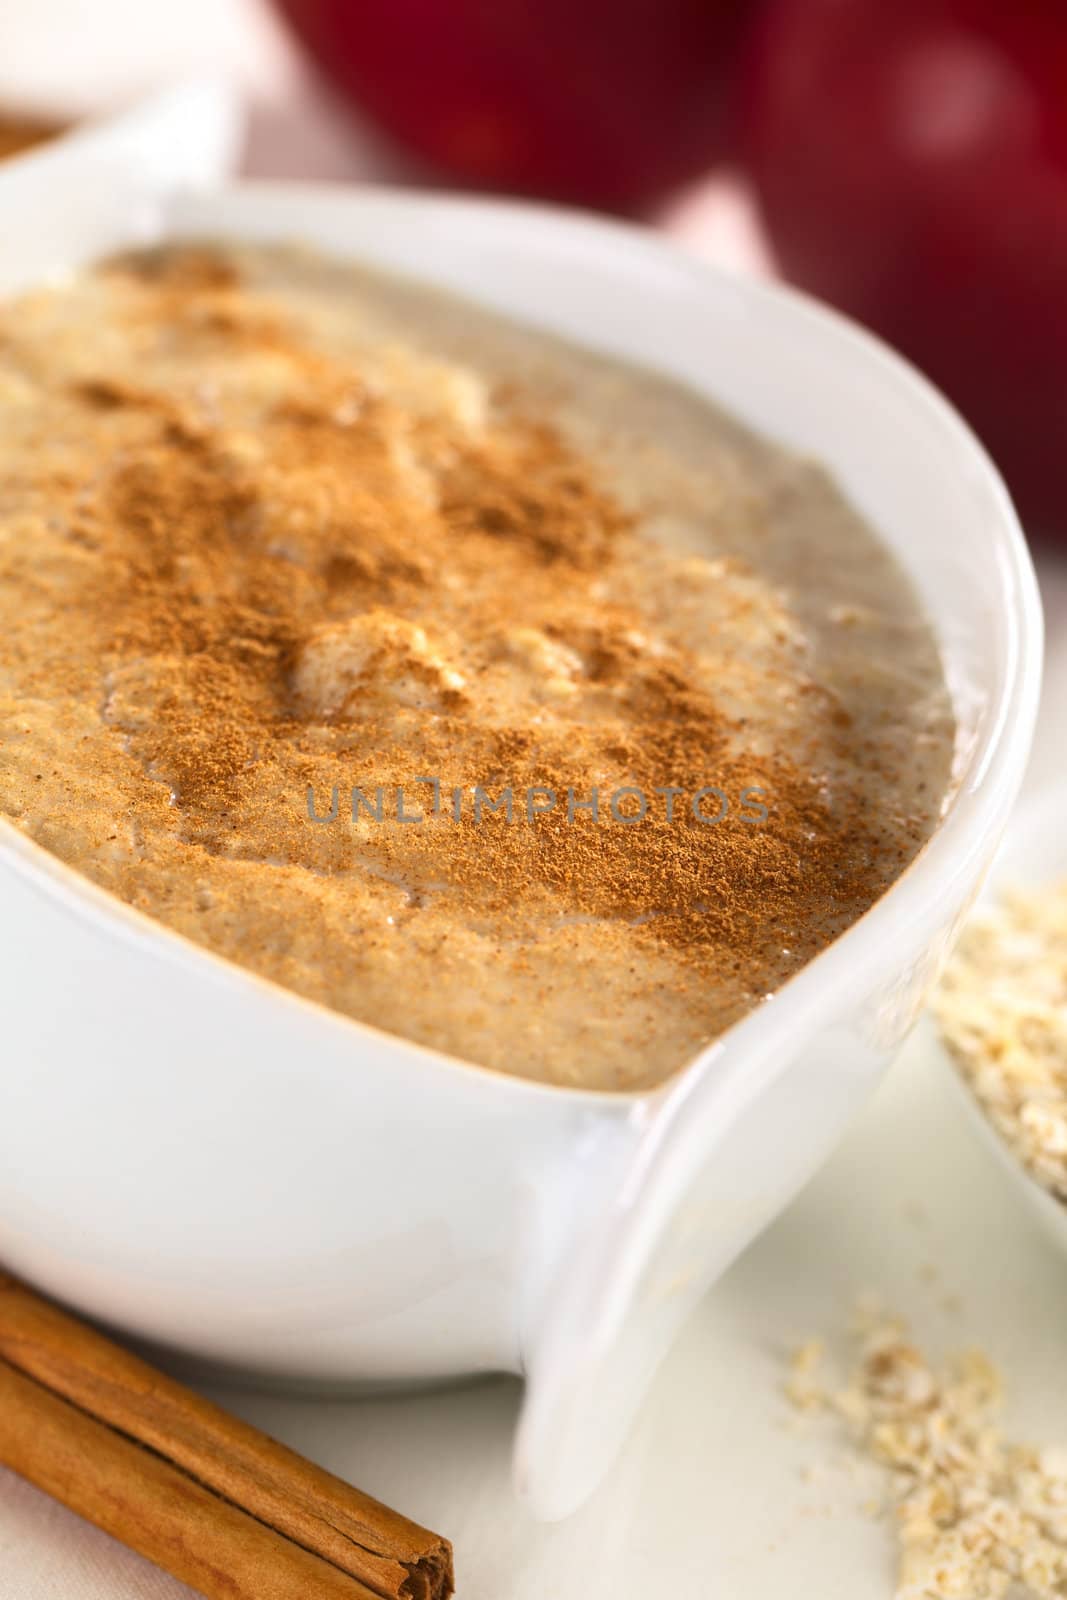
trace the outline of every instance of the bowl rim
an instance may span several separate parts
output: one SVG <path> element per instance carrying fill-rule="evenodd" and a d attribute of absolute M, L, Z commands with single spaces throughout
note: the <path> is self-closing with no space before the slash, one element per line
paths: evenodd
<path fill-rule="evenodd" d="M 301 240 L 300 212 L 309 202 L 342 213 L 346 208 L 412 210 L 462 226 L 464 217 L 497 225 L 534 221 L 572 243 L 612 244 L 655 265 L 682 272 L 695 284 L 753 308 L 772 307 L 800 324 L 811 339 L 836 342 L 838 353 L 873 368 L 940 427 L 960 456 L 958 470 L 975 473 L 990 501 L 990 558 L 997 566 L 1005 632 L 1005 667 L 989 708 L 986 732 L 970 752 L 945 813 L 917 855 L 866 912 L 776 991 L 772 1003 L 752 1010 L 667 1078 L 650 1088 L 588 1089 L 515 1076 L 404 1038 L 292 991 L 129 905 L 50 852 L 0 814 L 0 865 L 8 865 L 80 918 L 142 944 L 147 941 L 163 959 L 193 964 L 198 973 L 309 1011 L 322 1022 L 358 1033 L 469 1077 L 473 1073 L 507 1092 L 622 1111 L 672 1093 L 692 1072 L 741 1036 L 790 1030 L 790 1021 L 810 1014 L 816 984 L 855 986 L 885 962 L 886 924 L 933 929 L 954 884 L 980 876 L 1021 783 L 1039 703 L 1044 625 L 1037 582 L 1024 535 L 1005 484 L 981 442 L 951 404 L 911 363 L 851 319 L 790 285 L 727 273 L 650 228 L 542 202 L 413 188 L 242 179 L 194 196 L 193 203 L 220 211 L 218 237 L 243 242 L 267 237 L 236 224 L 227 236 L 224 218 L 228 203 L 265 197 L 292 209 L 291 241 Z M 184 236 L 166 203 L 153 220 L 160 240 Z M 313 224 L 305 234 L 310 247 L 335 259 L 346 260 L 344 248 L 317 244 Z M 434 274 L 403 270 L 396 275 L 434 284 Z M 716 398 L 731 408 L 728 384 Z M 348 260 L 371 259 L 355 248 Z"/>

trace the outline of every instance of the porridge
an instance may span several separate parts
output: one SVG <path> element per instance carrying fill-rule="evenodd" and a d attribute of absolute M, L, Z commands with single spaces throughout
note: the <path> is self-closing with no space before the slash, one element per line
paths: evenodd
<path fill-rule="evenodd" d="M 477 1064 L 562 1085 L 623 1090 L 660 1081 L 776 989 L 867 909 L 921 848 L 942 813 L 955 731 L 934 637 L 903 574 L 821 468 L 762 440 L 682 386 L 517 326 L 441 293 L 295 249 L 190 245 L 127 255 L 0 309 L 0 811 L 41 845 L 123 900 L 224 957 L 352 1017 Z"/>

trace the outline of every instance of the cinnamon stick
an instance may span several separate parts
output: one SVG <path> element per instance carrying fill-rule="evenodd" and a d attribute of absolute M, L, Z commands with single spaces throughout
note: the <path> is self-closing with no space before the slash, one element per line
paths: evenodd
<path fill-rule="evenodd" d="M 24 150 L 56 136 L 64 130 L 59 124 L 2 112 L 0 116 L 0 159 L 20 153 Z"/>
<path fill-rule="evenodd" d="M 42 1298 L 8 1275 L 0 1272 L 0 1462 L 213 1600 L 447 1600 L 454 1590 L 449 1542 L 408 1520 L 169 1378 Z"/>

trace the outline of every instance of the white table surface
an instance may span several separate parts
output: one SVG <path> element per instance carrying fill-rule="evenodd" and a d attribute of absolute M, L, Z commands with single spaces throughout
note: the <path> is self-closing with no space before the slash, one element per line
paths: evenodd
<path fill-rule="evenodd" d="M 706 1300 L 661 1371 L 634 1436 L 614 1473 L 584 1512 L 557 1528 L 531 1526 L 511 1502 L 507 1464 L 520 1387 L 507 1379 L 421 1396 L 341 1403 L 215 1390 L 215 1397 L 312 1458 L 454 1539 L 461 1600 L 664 1600 L 671 1594 L 709 1600 L 886 1600 L 893 1587 L 890 1531 L 860 1509 L 871 1488 L 841 1468 L 832 1427 L 798 1427 L 781 1393 L 785 1353 L 797 1338 L 840 1329 L 857 1293 L 876 1289 L 936 1351 L 979 1343 L 1005 1368 L 1010 1422 L 1026 1437 L 1067 1442 L 1067 1387 L 1062 1383 L 1067 1267 L 1036 1231 L 1009 1184 L 960 1120 L 933 1042 L 920 1032 L 828 1167 Z M 245 83 L 253 103 L 252 171 L 357 178 L 389 171 L 389 159 L 314 90 L 255 0 L 183 0 L 182 6 L 151 6 L 132 0 L 36 0 L 34 7 L 0 0 L 0 101 L 93 107 L 191 67 L 220 63 Z M 0 1468 L 0 1595 L 6 1600 L 178 1600 L 189 1592 Z M 696 249 L 733 268 L 764 270 L 766 262 L 743 196 L 730 181 L 714 178 L 691 189 L 661 220 Z M 1067 568 L 1044 567 L 1043 584 L 1052 627 L 1050 673 L 1031 790 L 1058 770 L 1067 679 Z"/>

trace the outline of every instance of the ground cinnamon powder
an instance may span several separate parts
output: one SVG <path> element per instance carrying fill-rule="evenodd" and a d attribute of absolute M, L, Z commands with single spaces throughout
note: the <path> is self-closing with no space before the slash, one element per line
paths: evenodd
<path fill-rule="evenodd" d="M 518 385 L 499 386 L 474 424 L 464 395 L 418 405 L 313 343 L 245 289 L 225 255 L 199 248 L 136 255 L 111 264 L 105 275 L 133 350 L 146 341 L 157 360 L 63 373 L 60 434 L 69 441 L 42 464 L 62 528 L 58 589 L 39 568 L 23 604 L 50 633 L 44 651 L 11 636 L 4 681 L 17 681 L 25 735 L 27 697 L 64 709 L 65 754 L 81 741 L 81 792 L 62 818 L 16 788 L 5 807 L 43 842 L 160 919 L 302 993 L 488 1064 L 612 1088 L 658 1076 L 774 988 L 866 909 L 919 845 L 931 815 L 888 819 L 870 805 L 881 752 L 834 693 L 798 667 L 787 688 L 802 713 L 788 747 L 748 734 L 685 639 L 652 631 L 644 595 L 657 563 L 634 509 Z M 187 366 L 268 374 L 242 403 L 166 374 L 172 349 Z M 625 990 L 610 1046 L 579 1009 Z M 732 802 L 717 825 L 696 820 L 690 798 L 712 784 Z M 625 787 L 650 800 L 642 820 L 612 817 L 608 797 Z M 766 822 L 743 821 L 736 797 L 755 788 L 765 799 Z M 527 790 L 553 791 L 556 808 L 526 819 Z M 827 784 L 827 765 L 863 767 L 863 782 Z M 753 667 L 739 654 L 728 687 L 743 699 Z M 512 790 L 515 814 L 474 805 L 475 789 L 494 799 Z M 423 1012 L 404 993 L 426 980 L 440 995 Z M 568 1028 L 586 1064 L 566 1062 Z M 526 1040 L 516 1048 L 508 995 Z"/>

